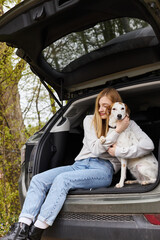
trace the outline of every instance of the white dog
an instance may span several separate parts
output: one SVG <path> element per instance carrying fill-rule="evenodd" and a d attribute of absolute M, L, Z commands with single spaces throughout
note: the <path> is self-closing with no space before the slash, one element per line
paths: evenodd
<path fill-rule="evenodd" d="M 127 169 L 127 166 L 131 173 L 136 179 L 137 180 L 130 181 L 126 181 L 127 184 L 138 183 L 142 185 L 146 185 L 155 182 L 157 178 L 158 172 L 158 163 L 156 159 L 153 154 L 154 153 L 151 153 L 147 155 L 139 158 L 130 159 L 126 159 L 118 158 L 121 163 L 121 175 L 119 183 L 115 185 L 118 189 L 124 186 L 124 182 L 126 178 L 126 167 Z M 109 130 L 108 134 L 109 134 L 111 130 L 112 132 L 116 126 L 116 125 L 117 120 L 122 120 L 128 113 L 128 116 L 130 112 L 126 104 L 118 102 L 117 102 L 112 105 L 110 114 L 109 119 Z M 135 135 L 129 126 L 126 130 L 121 133 L 117 140 L 116 145 L 120 147 L 129 147 L 133 145 L 138 143 L 138 141 Z"/>

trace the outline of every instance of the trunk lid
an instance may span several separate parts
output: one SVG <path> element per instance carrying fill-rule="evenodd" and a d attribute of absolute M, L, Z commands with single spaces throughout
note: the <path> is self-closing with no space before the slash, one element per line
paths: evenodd
<path fill-rule="evenodd" d="M 17 48 L 17 54 L 28 62 L 32 70 L 41 80 L 45 85 L 48 84 L 56 91 L 61 100 L 69 99 L 101 86 L 105 86 L 112 81 L 116 79 L 122 79 L 127 78 L 129 82 L 130 77 L 136 76 L 143 73 L 159 69 L 160 55 L 160 47 L 159 43 L 160 37 L 160 5 L 159 1 L 143 0 L 107 0 L 91 0 L 40 0 L 26 0 L 9 11 L 0 18 L 0 41 L 4 42 L 13 47 Z M 109 24 L 116 19 L 126 19 L 126 17 L 131 18 L 140 19 L 146 22 L 150 25 L 145 28 L 116 37 L 95 49 L 87 50 L 96 43 L 92 42 L 93 36 L 90 31 L 90 44 L 87 48 L 83 47 L 86 50 L 72 60 L 73 55 L 78 52 L 73 47 L 72 43 L 67 51 L 65 48 L 67 42 L 77 34 L 82 38 L 91 29 L 98 32 L 97 23 L 100 27 L 103 23 L 105 27 L 109 26 L 107 22 L 109 20 Z M 63 59 L 58 59 L 56 63 L 55 45 L 57 52 L 60 47 L 64 53 Z M 65 53 L 73 50 L 71 59 L 60 67 L 60 63 L 65 59 L 69 59 L 67 54 L 65 58 Z M 46 57 L 49 51 L 52 51 L 49 57 Z M 78 44 L 77 36 L 74 45 Z M 50 63 L 54 58 L 54 64 Z M 72 36 L 67 39 L 66 36 Z"/>

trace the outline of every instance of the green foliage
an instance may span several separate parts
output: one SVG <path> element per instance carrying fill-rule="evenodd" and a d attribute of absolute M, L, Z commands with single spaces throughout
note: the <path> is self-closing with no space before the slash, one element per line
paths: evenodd
<path fill-rule="evenodd" d="M 45 124 L 46 123 L 40 122 L 40 126 L 39 124 L 35 126 L 34 126 L 30 124 L 27 126 L 25 132 L 26 130 L 26 133 L 27 139 L 35 133 L 39 131 Z"/>
<path fill-rule="evenodd" d="M 4 181 L 2 178 L 0 181 L 0 200 L 1 198 L 0 205 L 0 210 L 1 208 L 0 215 L 0 236 L 4 235 L 7 231 L 8 233 L 9 227 L 10 225 L 17 221 L 20 210 L 19 208 L 19 204 L 14 204 L 18 202 L 19 202 L 18 197 L 18 190 L 13 191 L 12 187 L 9 182 L 4 182 Z"/>
<path fill-rule="evenodd" d="M 8 230 L 9 226 L 14 222 L 17 221 L 20 211 L 20 206 L 18 192 L 18 180 L 20 172 L 20 149 L 24 142 L 25 142 L 24 127 L 22 116 L 20 108 L 19 96 L 18 87 L 18 83 L 22 73 L 25 67 L 25 62 L 21 60 L 15 62 L 13 57 L 14 49 L 7 47 L 5 43 L 0 43 L 0 109 L 0 236 L 4 235 Z M 4 14 L 3 13 L 3 7 L 8 8 L 10 7 L 10 3 L 14 5 L 19 1 L 0 0 L 0 15 Z"/>
<path fill-rule="evenodd" d="M 20 168 L 20 152 L 14 140 L 14 136 L 11 133 L 9 128 L 0 126 L 0 159 L 0 168 L 2 175 L 1 173 L 0 186 L 0 200 L 1 198 L 0 205 L 0 235 L 2 235 L 6 232 L 7 232 L 10 225 L 11 224 L 17 220 L 20 211 L 20 207 L 18 193 L 18 185 L 17 187 Z"/>

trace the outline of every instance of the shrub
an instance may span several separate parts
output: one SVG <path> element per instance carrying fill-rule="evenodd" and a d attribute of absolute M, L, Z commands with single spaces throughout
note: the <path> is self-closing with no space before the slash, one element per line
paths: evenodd
<path fill-rule="evenodd" d="M 13 190 L 8 182 L 4 182 L 4 181 L 2 178 L 0 181 L 0 200 L 1 198 L 0 205 L 0 236 L 6 235 L 4 234 L 7 232 L 8 232 L 10 225 L 17 221 L 18 220 L 18 216 L 20 212 L 20 207 L 18 195 L 18 190 Z"/>

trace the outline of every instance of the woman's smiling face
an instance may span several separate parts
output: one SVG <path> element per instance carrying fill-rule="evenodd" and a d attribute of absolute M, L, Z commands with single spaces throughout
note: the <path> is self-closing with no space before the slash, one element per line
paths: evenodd
<path fill-rule="evenodd" d="M 101 119 L 107 119 L 109 112 L 108 111 L 108 107 L 110 107 L 112 103 L 110 99 L 106 96 L 104 96 L 100 98 L 99 103 L 99 113 L 101 117 Z"/>

